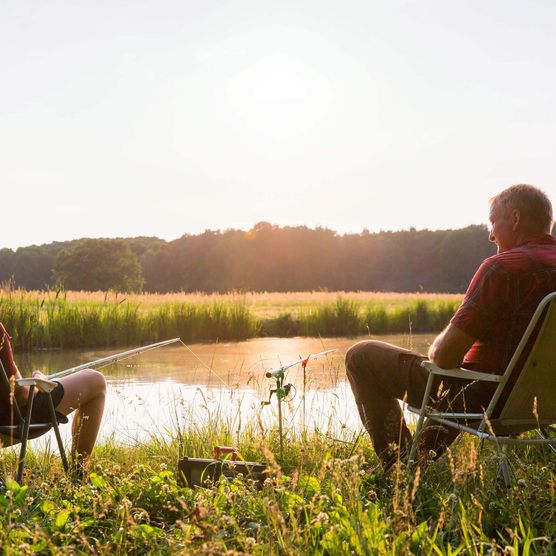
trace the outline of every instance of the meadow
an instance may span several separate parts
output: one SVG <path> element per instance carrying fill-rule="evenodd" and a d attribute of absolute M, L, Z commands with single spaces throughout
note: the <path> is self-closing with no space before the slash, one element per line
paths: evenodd
<path fill-rule="evenodd" d="M 511 458 L 519 481 L 508 490 L 496 478 L 496 455 L 490 446 L 482 448 L 473 440 L 462 441 L 448 456 L 410 476 L 402 464 L 387 477 L 380 471 L 365 473 L 365 466 L 376 462 L 366 436 L 347 433 L 340 441 L 319 430 L 304 434 L 290 432 L 283 458 L 279 458 L 276 432 L 254 428 L 235 431 L 216 420 L 202 427 L 192 426 L 177 432 L 168 442 L 155 438 L 140 446 L 124 447 L 108 442 L 96 449 L 87 478 L 81 479 L 64 475 L 58 458 L 47 452 L 28 454 L 25 487 L 7 479 L 7 489 L 0 493 L 0 542 L 4 554 L 255 554 L 259 555 L 420 554 L 553 554 L 556 550 L 556 468 L 545 451 L 522 448 Z M 209 457 L 208 445 L 237 444 L 243 459 L 268 462 L 268 477 L 261 489 L 247 477 L 223 479 L 208 488 L 191 488 L 178 484 L 175 465 L 180 454 Z M 11 454 L 1 456 L 3 477 L 15 466 L 15 457 Z"/>
<path fill-rule="evenodd" d="M 307 426 L 289 417 L 300 412 L 300 396 L 286 410 L 284 450 L 282 454 L 275 420 L 243 419 L 239 410 L 242 393 L 232 388 L 222 391 L 220 404 L 188 404 L 186 400 L 175 399 L 176 418 L 171 430 L 157 431 L 145 442 L 125 445 L 108 438 L 96 448 L 86 477 L 64 474 L 58 456 L 47 446 L 28 452 L 23 486 L 13 481 L 18 451 L 3 449 L 0 453 L 0 478 L 5 479 L 6 489 L 0 491 L 0 545 L 4 554 L 145 554 L 254 555 L 485 554 L 556 554 L 556 460 L 548 448 L 518 447 L 509 458 L 516 480 L 508 490 L 497 477 L 497 456 L 493 447 L 466 437 L 444 457 L 410 475 L 402 462 L 388 475 L 380 469 L 366 432 L 341 425 L 341 400 L 308 409 L 326 413 L 327 426 Z M 266 317 L 256 317 L 256 296 L 180 298 L 156 296 L 135 299 L 72 293 L 64 294 L 11 292 L 1 297 L 13 308 L 35 307 L 37 323 L 71 313 L 78 323 L 84 314 L 115 314 L 109 324 L 116 333 L 122 325 L 117 316 L 131 310 L 138 322 L 154 314 L 167 316 L 171 305 L 222 306 L 221 314 L 236 303 L 257 323 L 286 311 L 301 322 L 303 315 L 318 314 L 321 323 L 330 318 L 332 327 L 355 313 L 362 319 L 372 310 L 388 315 L 383 325 L 394 326 L 396 314 L 405 332 L 419 323 L 438 324 L 431 315 L 439 319 L 460 301 L 440 296 L 365 294 L 328 294 L 262 295 L 262 311 L 269 311 Z M 247 477 L 221 480 L 207 488 L 189 488 L 178 481 L 176 463 L 181 456 L 209 458 L 215 445 L 236 445 L 243 459 L 268 463 L 268 477 L 261 488 Z M 99 319 L 98 341 L 105 341 L 105 322 Z M 237 408 L 237 415 L 226 416 L 225 403 Z M 428 320 L 418 320 L 419 306 Z M 327 370 L 339 380 L 336 366 Z"/>
<path fill-rule="evenodd" d="M 12 335 L 14 344 L 18 349 L 129 346 L 178 336 L 187 342 L 213 340 L 238 340 L 261 336 L 353 336 L 367 334 L 438 332 L 445 326 L 461 302 L 462 295 L 416 293 L 330 292 L 196 294 L 155 294 L 125 295 L 109 292 L 25 291 L 5 287 L 0 290 L 0 319 Z"/>

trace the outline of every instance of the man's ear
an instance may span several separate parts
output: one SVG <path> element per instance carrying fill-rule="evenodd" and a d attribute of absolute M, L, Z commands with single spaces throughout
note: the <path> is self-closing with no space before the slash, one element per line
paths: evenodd
<path fill-rule="evenodd" d="M 512 229 L 513 231 L 517 231 L 517 230 L 519 226 L 521 222 L 522 224 L 522 216 L 520 210 L 515 208 L 511 210 L 510 219 L 511 217 Z"/>

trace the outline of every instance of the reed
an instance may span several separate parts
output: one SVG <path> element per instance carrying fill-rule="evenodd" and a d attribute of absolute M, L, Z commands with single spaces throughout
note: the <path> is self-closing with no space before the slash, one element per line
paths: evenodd
<path fill-rule="evenodd" d="M 438 332 L 446 325 L 461 301 L 461 296 L 426 294 L 392 294 L 365 292 L 343 293 L 322 292 L 207 295 L 201 294 L 137 295 L 123 297 L 113 293 L 91 292 L 29 292 L 5 288 L 0 290 L 0 319 L 13 336 L 14 345 L 19 349 L 129 346 L 178 336 L 188 342 L 211 340 L 237 340 L 260 336 L 342 336 L 418 332 Z"/>
<path fill-rule="evenodd" d="M 20 349 L 43 348 L 65 348 L 126 346 L 150 342 L 177 336 L 188 342 L 209 339 L 243 339 L 258 335 L 259 323 L 251 314 L 244 299 L 237 297 L 226 302 L 214 301 L 199 303 L 174 301 L 163 304 L 144 307 L 140 302 L 128 299 L 107 298 L 103 300 L 82 298 L 70 300 L 66 294 L 42 296 L 20 291 L 3 293 L 0 297 L 0 320 L 10 332 L 14 345 Z"/>
<path fill-rule="evenodd" d="M 431 298 L 420 300 L 409 299 L 391 305 L 383 301 L 374 301 L 360 302 L 348 297 L 338 296 L 335 301 L 323 304 L 319 304 L 307 309 L 302 309 L 299 313 L 283 312 L 276 317 L 262 321 L 262 330 L 269 335 L 284 336 L 296 335 L 309 336 L 351 336 L 365 334 L 385 334 L 415 332 L 438 332 L 446 326 L 460 304 L 460 299 L 447 300 Z"/>

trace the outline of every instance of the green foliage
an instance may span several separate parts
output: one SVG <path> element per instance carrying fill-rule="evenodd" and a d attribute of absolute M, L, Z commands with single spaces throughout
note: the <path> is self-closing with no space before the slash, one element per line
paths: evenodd
<path fill-rule="evenodd" d="M 262 221 L 247 232 L 239 230 L 211 231 L 195 236 L 187 235 L 151 253 L 143 259 L 146 291 L 191 291 L 222 292 L 240 289 L 246 291 L 303 291 L 325 289 L 332 291 L 417 291 L 462 292 L 482 260 L 495 252 L 483 226 L 470 226 L 462 230 L 389 232 L 352 234 L 340 236 L 331 230 L 322 228 L 312 229 L 302 226 L 282 228 Z M 458 265 L 453 265 L 454 255 L 458 260 Z"/>
<path fill-rule="evenodd" d="M 174 472 L 178 453 L 210 458 L 210 446 L 229 442 L 225 423 L 216 421 L 204 427 L 194 421 L 178 432 L 179 440 L 157 440 L 134 447 L 120 447 L 110 443 L 97 447 L 89 476 L 82 483 L 64 475 L 59 460 L 51 454 L 46 464 L 29 452 L 25 487 L 8 478 L 6 491 L 0 494 L 0 544 L 6 554 L 92 553 L 99 554 L 292 554 L 324 555 L 343 554 L 553 554 L 556 535 L 556 468 L 548 452 L 526 448 L 519 449 L 512 460 L 518 476 L 527 478 L 508 490 L 496 480 L 497 458 L 490 446 L 477 456 L 477 443 L 468 439 L 447 457 L 410 477 L 402 466 L 387 477 L 380 471 L 367 475 L 363 455 L 374 457 L 367 440 L 354 451 L 355 438 L 339 443 L 318 431 L 300 436 L 290 433 L 283 460 L 277 461 L 274 455 L 279 439 L 257 430 L 244 430 L 236 442 L 243 457 L 268 463 L 270 473 L 262 489 L 247 478 L 222 479 L 210 488 L 190 488 L 178 484 Z M 16 456 L 5 449 L 0 460 L 4 475 L 16 466 Z"/>
<path fill-rule="evenodd" d="M 382 301 L 362 303 L 340 296 L 332 303 L 316 303 L 296 312 L 282 312 L 278 316 L 259 319 L 244 297 L 239 295 L 225 301 L 210 301 L 188 302 L 166 301 L 160 304 L 145 304 L 125 298 L 107 297 L 102 301 L 85 298 L 71 302 L 63 292 L 41 298 L 34 295 L 6 290 L 0 297 L 0 319 L 13 337 L 14 344 L 18 349 L 48 348 L 99 347 L 119 345 L 135 345 L 179 336 L 186 342 L 209 340 L 245 339 L 261 335 L 286 336 L 338 336 L 439 331 L 446 325 L 458 306 L 459 301 L 443 301 L 432 298 L 425 300 L 400 300 L 392 305 Z"/>
<path fill-rule="evenodd" d="M 143 285 L 146 291 L 155 292 L 183 291 L 187 292 L 268 291 L 308 291 L 325 289 L 332 291 L 463 292 L 481 261 L 495 252 L 484 226 L 470 226 L 460 230 L 383 232 L 340 235 L 326 228 L 280 227 L 262 221 L 250 230 L 207 231 L 198 235 L 185 235 L 172 243 L 150 237 L 103 240 L 84 239 L 67 242 L 0 250 L 0 283 L 13 279 L 15 286 L 27 289 L 51 288 L 57 281 L 69 289 L 136 291 Z"/>
<path fill-rule="evenodd" d="M 83 239 L 70 248 L 61 250 L 57 255 L 54 262 L 54 279 L 56 283 L 69 290 L 103 291 L 112 290 L 122 292 L 140 291 L 144 281 L 142 277 L 140 264 L 138 259 L 124 239 Z"/>
<path fill-rule="evenodd" d="M 385 334 L 419 332 L 439 332 L 445 327 L 459 306 L 459 301 L 441 301 L 432 299 L 413 301 L 403 301 L 390 305 L 383 301 L 360 303 L 340 295 L 334 303 L 319 304 L 302 310 L 297 314 L 282 312 L 276 317 L 271 317 L 261 323 L 263 333 L 268 335 L 285 336 L 301 335 L 306 336 L 351 336 L 363 334 Z"/>
<path fill-rule="evenodd" d="M 50 287 L 52 285 L 53 261 L 61 249 L 73 247 L 79 240 L 65 242 L 54 242 L 46 245 L 21 247 L 14 251 L 7 249 L 0 250 L 0 283 L 11 282 L 14 286 L 30 290 L 36 290 Z"/>
<path fill-rule="evenodd" d="M 79 347 L 126 346 L 152 342 L 179 336 L 186 342 L 210 339 L 242 339 L 255 336 L 259 333 L 259 322 L 251 314 L 243 298 L 239 297 L 231 302 L 192 303 L 170 302 L 144 310 L 138 302 L 115 298 L 103 301 L 85 300 L 74 302 L 68 301 L 64 293 L 41 300 L 36 297 L 7 291 L 0 299 L 0 320 L 10 332 L 14 346 L 20 349 L 43 348 L 72 348 Z"/>
<path fill-rule="evenodd" d="M 353 301 L 339 296 L 334 304 L 328 304 L 317 306 L 306 311 L 300 315 L 300 327 L 304 335 L 311 336 L 341 336 L 354 335 L 361 332 L 360 307 Z"/>

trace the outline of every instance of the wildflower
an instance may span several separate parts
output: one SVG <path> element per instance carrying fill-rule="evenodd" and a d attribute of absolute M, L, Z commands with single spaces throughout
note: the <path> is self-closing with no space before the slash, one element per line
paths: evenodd
<path fill-rule="evenodd" d="M 325 525 L 329 523 L 330 519 L 329 515 L 324 512 L 320 512 L 316 517 L 314 521 L 313 520 L 313 525 L 318 526 L 320 526 Z"/>
<path fill-rule="evenodd" d="M 247 548 L 254 548 L 256 544 L 256 539 L 252 537 L 246 537 L 244 541 L 245 544 Z"/>

